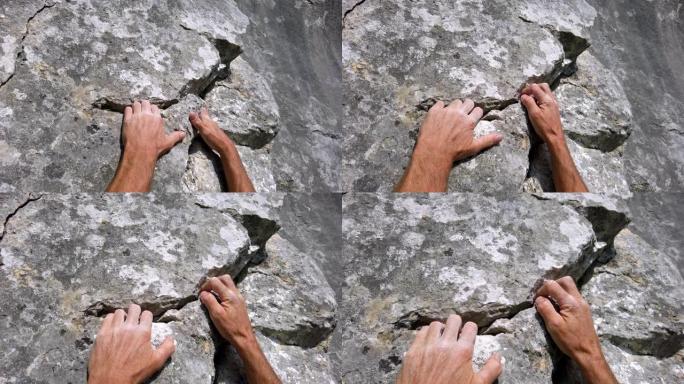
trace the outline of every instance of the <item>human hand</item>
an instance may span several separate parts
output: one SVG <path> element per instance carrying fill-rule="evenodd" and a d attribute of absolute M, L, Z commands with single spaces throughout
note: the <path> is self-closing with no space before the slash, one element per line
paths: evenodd
<path fill-rule="evenodd" d="M 422 157 L 433 159 L 436 168 L 451 168 L 454 162 L 477 154 L 497 144 L 502 140 L 502 136 L 497 133 L 487 135 L 480 138 L 474 138 L 474 129 L 483 115 L 483 110 L 475 105 L 472 100 L 466 99 L 465 101 L 457 100 L 445 107 L 444 103 L 439 101 L 430 109 L 420 130 L 413 156 Z"/>
<path fill-rule="evenodd" d="M 235 147 L 232 141 L 218 125 L 209 115 L 207 108 L 202 108 L 199 114 L 192 112 L 189 114 L 189 119 L 192 124 L 206 143 L 214 150 L 220 153 L 222 153 L 231 147 Z"/>
<path fill-rule="evenodd" d="M 155 350 L 151 342 L 151 331 L 153 316 L 149 311 L 144 311 L 141 316 L 141 308 L 137 305 L 131 304 L 128 309 L 128 314 L 121 309 L 107 315 L 103 321 L 90 356 L 88 368 L 88 383 L 92 384 L 123 383 L 121 384 L 141 383 L 162 368 L 165 363 L 175 350 L 175 342 L 170 336 Z"/>
<path fill-rule="evenodd" d="M 441 322 L 432 322 L 429 327 L 423 327 L 417 334 L 409 350 L 405 355 L 404 362 L 396 384 L 492 384 L 502 372 L 501 356 L 497 352 L 491 356 L 479 372 L 473 372 L 472 358 L 477 330 L 477 325 L 471 322 L 465 324 L 459 334 L 462 321 L 458 315 L 452 315 L 447 319 L 446 326 Z"/>
<path fill-rule="evenodd" d="M 416 145 L 409 164 L 402 178 L 395 188 L 395 192 L 443 192 L 447 190 L 448 179 L 454 162 L 474 155 L 501 142 L 502 137 L 499 133 L 489 134 L 479 138 L 474 138 L 474 129 L 483 115 L 483 110 L 475 105 L 473 101 L 466 99 L 465 101 L 455 100 L 449 106 L 445 107 L 443 102 L 439 101 L 430 109 L 420 130 Z"/>
<path fill-rule="evenodd" d="M 209 278 L 200 289 L 200 299 L 202 303 L 208 310 L 211 320 L 223 338 L 229 341 L 234 347 L 239 348 L 255 342 L 255 337 L 249 317 L 245 300 L 236 287 L 233 281 L 229 275 L 221 275 L 223 276 Z M 212 293 L 212 292 L 218 295 L 220 302 Z"/>
<path fill-rule="evenodd" d="M 150 104 L 146 99 L 141 102 L 135 101 L 132 106 L 127 106 L 124 110 L 123 130 L 122 131 L 124 147 L 124 155 L 131 154 L 149 160 L 155 161 L 170 150 L 184 139 L 185 133 L 181 131 L 175 131 L 167 135 L 164 129 L 164 123 L 159 108 L 155 105 Z"/>
<path fill-rule="evenodd" d="M 591 312 L 588 304 L 582 297 L 571 277 L 567 276 L 557 280 L 546 280 L 536 294 L 535 307 L 544 320 L 547 329 L 556 344 L 562 352 L 576 361 L 589 357 L 601 356 L 601 349 L 599 340 L 594 328 Z M 558 306 L 559 310 L 554 307 L 554 303 Z"/>
<path fill-rule="evenodd" d="M 522 92 L 520 99 L 527 112 L 535 131 L 545 143 L 560 141 L 564 141 L 559 105 L 555 96 L 546 82 L 541 84 L 533 84 L 526 87 Z"/>

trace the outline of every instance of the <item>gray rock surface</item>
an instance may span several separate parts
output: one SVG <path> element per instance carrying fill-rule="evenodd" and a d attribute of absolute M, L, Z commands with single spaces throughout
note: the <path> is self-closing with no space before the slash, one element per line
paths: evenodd
<path fill-rule="evenodd" d="M 625 172 L 631 191 L 642 191 L 682 192 L 684 188 L 684 118 L 681 112 L 684 108 L 684 78 L 680 75 L 684 69 L 684 48 L 681 43 L 684 30 L 682 22 L 682 5 L 680 0 L 664 0 L 652 2 L 586 0 L 596 9 L 597 16 L 590 32 L 593 53 L 614 75 L 621 82 L 633 111 L 633 134 L 624 147 Z"/>
<path fill-rule="evenodd" d="M 595 49 L 588 53 L 599 12 L 585 0 L 561 1 L 552 0 L 480 1 L 412 1 L 396 0 L 389 2 L 352 1 L 343 3 L 343 76 L 345 83 L 345 131 L 342 181 L 344 190 L 363 191 L 389 191 L 398 181 L 407 164 L 426 110 L 437 100 L 449 101 L 460 98 L 472 98 L 487 111 L 502 109 L 506 119 L 480 122 L 479 133 L 496 129 L 505 136 L 501 146 L 455 164 L 449 183 L 449 191 L 486 193 L 523 190 L 533 192 L 554 191 L 547 150 L 524 120 L 524 112 L 516 104 L 520 89 L 531 82 L 551 82 L 559 99 L 570 149 L 580 171 L 592 192 L 626 196 L 630 193 L 624 162 L 624 151 L 633 129 L 632 107 L 619 75 L 597 58 Z M 613 47 L 601 46 L 602 51 L 617 50 Z M 484 120 L 497 119 L 493 113 Z"/>
<path fill-rule="evenodd" d="M 628 229 L 624 229 L 615 239 L 615 257 L 609 262 L 596 268 L 587 284 L 581 290 L 592 309 L 595 325 L 607 359 L 620 383 L 661 383 L 680 382 L 684 377 L 682 366 L 684 359 L 684 320 L 681 300 L 684 280 L 668 255 L 658 251 Z M 566 379 L 562 383 L 582 383 L 581 375 L 574 363 L 566 361 L 562 371 Z"/>
<path fill-rule="evenodd" d="M 153 341 L 157 346 L 166 335 L 173 335 L 178 343 L 176 354 L 153 382 L 175 382 L 212 383 L 225 369 L 219 362 L 229 360 L 224 341 L 211 330 L 209 320 L 196 298 L 197 290 L 204 277 L 228 273 L 234 277 L 248 301 L 251 315 L 264 347 L 274 366 L 284 376 L 301 383 L 319 383 L 321 377 L 332 377 L 329 359 L 322 349 L 335 326 L 336 301 L 333 292 L 315 260 L 278 235 L 283 194 L 236 195 L 202 194 L 189 198 L 184 195 L 53 195 L 23 196 L 2 194 L 0 198 L 3 227 L 0 251 L 0 301 L 2 309 L 0 335 L 4 341 L 0 364 L 0 382 L 41 382 L 52 383 L 81 382 L 86 375 L 87 357 L 103 316 L 134 301 L 154 313 Z M 310 370 L 295 368 L 297 364 Z"/>
<path fill-rule="evenodd" d="M 434 320 L 443 320 L 453 313 L 475 322 L 484 330 L 490 327 L 490 335 L 482 340 L 481 351 L 487 351 L 499 344 L 514 363 L 506 382 L 517 382 L 527 373 L 536 377 L 532 382 L 550 382 L 553 363 L 542 330 L 530 311 L 532 293 L 543 278 L 557 278 L 567 274 L 579 280 L 589 267 L 608 251 L 617 232 L 627 224 L 623 204 L 600 196 L 566 196 L 560 200 L 540 199 L 528 195 L 494 196 L 467 194 L 393 196 L 360 193 L 345 196 L 343 200 L 343 222 L 344 252 L 348 258 L 346 285 L 340 307 L 340 316 L 331 347 L 343 382 L 388 382 L 396 376 L 413 330 Z M 504 318 L 513 318 L 511 325 L 502 324 Z"/>
<path fill-rule="evenodd" d="M 262 32 L 268 18 L 281 13 L 272 7 L 261 7 L 261 18 L 247 16 L 241 9 L 251 7 L 231 1 L 208 0 L 161 3 L 149 0 L 135 3 L 48 0 L 11 2 L 0 7 L 0 31 L 4 32 L 0 50 L 0 163 L 5 171 L 0 176 L 0 191 L 93 192 L 103 190 L 113 175 L 120 152 L 120 130 L 123 107 L 135 99 L 148 98 L 165 110 L 167 130 L 182 129 L 190 133 L 186 139 L 158 164 L 155 187 L 158 192 L 201 191 L 220 191 L 226 188 L 214 154 L 194 135 L 186 114 L 206 104 L 229 136 L 235 141 L 258 190 L 336 190 L 336 177 L 330 155 L 316 153 L 335 145 L 335 138 L 316 146 L 293 145 L 296 141 L 317 131 L 335 134 L 335 105 L 317 94 L 324 92 L 323 86 L 298 92 L 298 99 L 313 100 L 321 105 L 291 110 L 281 120 L 280 111 L 284 101 L 282 88 L 271 87 L 277 77 L 289 77 L 288 98 L 293 98 L 291 89 L 303 81 L 301 72 L 313 69 L 284 64 L 275 69 L 269 58 L 280 53 L 259 46 L 253 35 Z M 300 16 L 291 20 L 293 32 L 278 34 L 280 48 L 334 37 L 317 34 L 322 24 L 309 24 L 308 16 L 325 17 L 331 5 L 301 3 L 293 13 Z M 296 174 L 288 173 L 291 183 L 276 185 L 276 174 L 281 172 L 286 164 L 294 169 L 302 162 L 316 164 Z M 303 48 L 308 56 L 320 55 L 322 59 L 310 67 L 337 66 L 333 59 L 337 53 Z M 280 144 L 276 155 L 273 148 L 282 131 L 287 139 Z M 329 51 L 333 45 L 328 41 L 319 45 Z"/>

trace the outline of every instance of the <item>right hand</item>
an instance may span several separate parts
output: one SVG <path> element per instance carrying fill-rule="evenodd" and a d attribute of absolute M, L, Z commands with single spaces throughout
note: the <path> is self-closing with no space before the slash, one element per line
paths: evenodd
<path fill-rule="evenodd" d="M 189 119 L 194 128 L 195 127 L 202 138 L 212 149 L 220 153 L 230 147 L 234 146 L 234 143 L 209 115 L 207 108 L 202 108 L 199 114 L 193 112 L 189 114 Z"/>
<path fill-rule="evenodd" d="M 452 315 L 447 319 L 446 326 L 440 322 L 432 322 L 429 327 L 423 327 L 417 334 L 411 346 L 405 355 L 404 362 L 396 384 L 492 384 L 502 372 L 501 356 L 497 352 L 491 356 L 479 372 L 475 373 L 473 369 L 472 358 L 477 331 L 477 325 L 471 322 L 466 323 L 461 330 L 462 319 L 456 315 Z"/>
<path fill-rule="evenodd" d="M 563 140 L 564 138 L 558 102 L 547 83 L 533 84 L 526 87 L 522 92 L 520 99 L 521 102 L 526 109 L 531 122 L 535 131 L 545 143 L 556 140 Z"/>
<path fill-rule="evenodd" d="M 562 352 L 580 364 L 585 361 L 600 358 L 602 354 L 600 343 L 595 330 L 589 305 L 583 298 L 571 277 L 567 276 L 557 280 L 546 280 L 536 294 L 535 307 L 543 319 L 549 333 L 556 344 Z M 554 307 L 552 300 L 558 305 L 559 311 Z"/>
<path fill-rule="evenodd" d="M 221 275 L 223 276 L 209 278 L 201 287 L 199 296 L 202 303 L 208 310 L 211 319 L 214 325 L 223 338 L 229 341 L 234 347 L 238 348 L 255 340 L 255 336 L 251 325 L 245 300 L 236 287 L 232 279 L 229 275 Z M 214 296 L 211 292 L 217 293 L 220 301 Z"/>

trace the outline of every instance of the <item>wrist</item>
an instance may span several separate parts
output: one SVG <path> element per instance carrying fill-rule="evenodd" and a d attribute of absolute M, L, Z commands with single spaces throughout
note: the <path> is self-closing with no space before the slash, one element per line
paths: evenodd
<path fill-rule="evenodd" d="M 135 381 L 132 379 L 122 377 L 114 375 L 103 375 L 102 377 L 89 375 L 87 382 L 87 384 L 109 384 L 113 383 L 128 384 L 135 384 Z"/>
<path fill-rule="evenodd" d="M 147 167 L 155 168 L 154 167 L 156 164 L 157 159 L 157 155 L 154 151 L 148 150 L 136 149 L 124 147 L 122 159 L 122 163 L 127 164 L 135 164 Z"/>
<path fill-rule="evenodd" d="M 411 162 L 410 166 L 417 166 L 426 171 L 440 175 L 448 176 L 453 166 L 453 160 L 437 151 L 429 151 L 425 150 L 421 147 L 417 146 L 411 157 Z"/>
<path fill-rule="evenodd" d="M 237 152 L 237 149 L 234 143 L 230 140 L 227 136 L 225 140 L 221 140 L 216 146 L 216 150 L 221 157 L 231 155 Z"/>
<path fill-rule="evenodd" d="M 572 360 L 576 362 L 582 369 L 590 369 L 596 367 L 605 362 L 605 356 L 604 356 L 599 342 L 597 341 L 586 347 L 581 350 L 574 353 L 570 356 Z"/>
<path fill-rule="evenodd" d="M 255 350 L 259 350 L 259 345 L 255 335 L 251 330 L 250 332 L 243 335 L 237 336 L 232 337 L 231 343 L 236 350 L 240 354 L 248 353 Z"/>

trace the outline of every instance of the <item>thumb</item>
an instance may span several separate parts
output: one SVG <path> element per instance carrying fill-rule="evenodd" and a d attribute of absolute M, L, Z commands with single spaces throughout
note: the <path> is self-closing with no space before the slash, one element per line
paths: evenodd
<path fill-rule="evenodd" d="M 484 383 L 489 384 L 493 383 L 500 375 L 502 373 L 503 367 L 501 356 L 497 351 L 489 358 L 481 369 L 478 373 L 478 375 Z"/>
<path fill-rule="evenodd" d="M 171 336 L 167 336 L 163 343 L 155 350 L 154 355 L 154 363 L 156 370 L 161 369 L 168 359 L 172 356 L 176 349 L 176 341 Z"/>
<path fill-rule="evenodd" d="M 186 135 L 185 132 L 181 131 L 174 131 L 166 136 L 164 140 L 163 149 L 164 147 L 164 153 L 168 152 L 169 151 L 176 145 L 181 142 L 182 142 Z"/>
<path fill-rule="evenodd" d="M 536 102 L 534 98 L 526 94 L 523 94 L 520 98 L 520 100 L 523 105 L 528 112 L 529 113 L 535 113 L 539 111 L 540 109 Z"/>
<path fill-rule="evenodd" d="M 487 149 L 499 144 L 502 141 L 503 137 L 500 133 L 493 133 L 474 139 L 472 143 L 469 151 L 469 155 L 472 156 L 477 154 Z"/>

